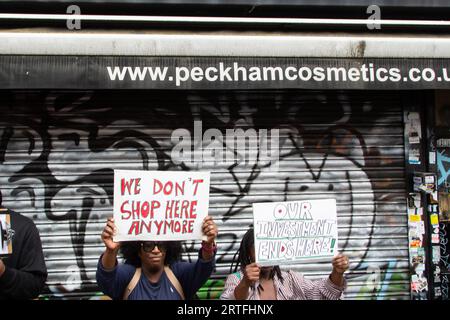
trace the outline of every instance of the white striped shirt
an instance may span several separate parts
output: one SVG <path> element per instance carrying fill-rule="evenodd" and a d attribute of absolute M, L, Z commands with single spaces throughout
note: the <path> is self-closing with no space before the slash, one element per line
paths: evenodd
<path fill-rule="evenodd" d="M 299 273 L 292 271 L 282 271 L 283 284 L 276 274 L 273 280 L 274 284 L 277 300 L 335 300 L 342 299 L 347 283 L 344 277 L 344 285 L 340 287 L 336 285 L 328 278 L 317 280 L 309 280 L 305 278 Z M 244 276 L 241 270 L 228 276 L 226 280 L 225 287 L 220 299 L 225 300 L 235 300 L 234 291 L 236 287 Z M 253 287 L 249 288 L 249 294 L 246 300 L 260 300 L 259 294 L 257 289 L 259 282 L 257 281 Z"/>

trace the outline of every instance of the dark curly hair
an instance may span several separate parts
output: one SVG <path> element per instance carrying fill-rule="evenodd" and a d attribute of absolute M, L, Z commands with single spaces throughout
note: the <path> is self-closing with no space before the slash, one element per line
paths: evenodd
<path fill-rule="evenodd" d="M 241 241 L 240 246 L 238 250 L 234 256 L 233 261 L 231 265 L 231 272 L 236 272 L 239 267 L 242 272 L 245 268 L 248 264 L 254 263 L 252 262 L 250 252 L 253 247 L 254 249 L 254 230 L 252 226 L 244 235 Z M 282 283 L 283 279 L 281 272 L 280 266 L 274 266 L 270 271 L 269 275 L 269 279 L 273 279 L 276 274 Z M 234 265 L 234 270 L 232 269 Z"/>
<path fill-rule="evenodd" d="M 132 242 L 122 242 L 120 249 L 126 264 L 130 264 L 136 267 L 141 267 L 141 260 L 139 254 L 141 247 L 141 241 L 134 241 Z M 182 254 L 182 246 L 180 241 L 166 241 L 164 243 L 167 247 L 164 265 L 170 265 L 176 261 L 180 261 Z"/>

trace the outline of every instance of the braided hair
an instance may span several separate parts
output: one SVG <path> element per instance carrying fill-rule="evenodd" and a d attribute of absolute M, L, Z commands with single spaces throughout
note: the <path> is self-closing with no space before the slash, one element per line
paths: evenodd
<path fill-rule="evenodd" d="M 243 272 L 247 266 L 255 261 L 252 261 L 250 252 L 254 247 L 254 230 L 252 226 L 244 235 L 241 241 L 240 246 L 238 250 L 233 257 L 233 261 L 230 268 L 230 273 L 237 272 L 238 268 Z M 273 280 L 276 275 L 281 282 L 283 282 L 283 279 L 280 267 L 279 266 L 275 266 L 270 269 L 269 278 Z"/>

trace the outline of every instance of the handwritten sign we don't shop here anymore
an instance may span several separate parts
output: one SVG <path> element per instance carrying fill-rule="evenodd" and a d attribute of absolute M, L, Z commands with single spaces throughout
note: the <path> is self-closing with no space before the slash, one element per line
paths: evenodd
<path fill-rule="evenodd" d="M 307 259 L 326 259 L 334 256 L 337 252 L 338 237 L 336 203 L 335 199 L 325 199 L 322 200 L 257 203 L 253 204 L 255 248 L 256 262 L 263 266 L 289 264 L 301 262 Z"/>
<path fill-rule="evenodd" d="M 161 241 L 202 239 L 203 235 L 201 226 L 204 218 L 208 215 L 210 176 L 209 172 L 158 171 L 114 170 L 114 218 L 117 231 L 113 241 L 161 240 Z"/>

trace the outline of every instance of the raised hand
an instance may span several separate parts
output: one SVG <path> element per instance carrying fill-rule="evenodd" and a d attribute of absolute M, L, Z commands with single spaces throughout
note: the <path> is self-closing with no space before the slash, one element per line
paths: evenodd
<path fill-rule="evenodd" d="M 114 234 L 115 236 L 116 230 L 115 224 L 113 218 L 108 218 L 106 225 L 103 230 L 102 235 L 101 233 L 101 238 L 104 243 L 106 248 L 109 250 L 113 251 L 117 251 L 118 250 L 120 246 L 120 242 L 114 242 L 113 239 Z"/>
<path fill-rule="evenodd" d="M 213 220 L 212 216 L 208 216 L 204 218 L 202 228 L 203 234 L 207 236 L 207 238 L 206 242 L 211 245 L 213 245 L 218 234 L 218 231 L 217 226 Z"/>
<path fill-rule="evenodd" d="M 244 271 L 244 278 L 243 280 L 250 286 L 252 286 L 255 282 L 259 280 L 261 268 L 255 263 L 252 263 L 247 265 Z"/>
<path fill-rule="evenodd" d="M 342 274 L 347 270 L 349 269 L 349 258 L 346 256 L 342 254 L 340 254 L 336 256 L 332 259 L 333 271 L 337 272 L 338 274 Z"/>

